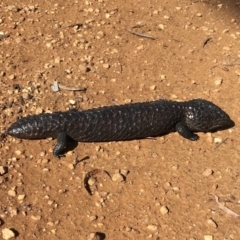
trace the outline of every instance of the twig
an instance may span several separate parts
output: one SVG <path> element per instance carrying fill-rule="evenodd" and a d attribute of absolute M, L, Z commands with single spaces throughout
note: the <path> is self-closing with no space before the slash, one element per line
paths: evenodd
<path fill-rule="evenodd" d="M 84 88 L 76 87 L 71 87 L 65 86 L 61 84 L 56 81 L 55 80 L 52 86 L 51 85 L 52 91 L 56 92 L 60 91 L 58 90 L 60 89 L 72 91 L 84 91 L 84 92 L 88 89 Z"/>
<path fill-rule="evenodd" d="M 203 49 L 205 47 L 208 42 L 212 39 L 212 37 L 208 37 L 208 38 L 204 40 L 203 45 Z"/>
<path fill-rule="evenodd" d="M 146 34 L 140 33 L 135 32 L 129 29 L 127 29 L 127 31 L 134 35 L 141 37 L 148 38 L 154 40 L 155 40 L 155 38 L 151 36 Z"/>
<path fill-rule="evenodd" d="M 217 149 L 217 148 L 228 140 L 228 138 L 225 138 L 224 140 L 217 145 L 214 149 L 214 150 Z"/>
<path fill-rule="evenodd" d="M 218 196 L 214 195 L 215 196 L 215 200 L 219 208 L 232 217 L 236 218 L 240 218 L 240 215 L 234 212 L 228 208 L 226 207 L 221 203 L 220 203 L 218 199 L 219 199 Z"/>
<path fill-rule="evenodd" d="M 73 91 L 86 91 L 87 89 L 86 88 L 74 87 L 70 87 L 62 85 L 63 84 L 58 84 L 59 88 L 61 89 Z"/>
<path fill-rule="evenodd" d="M 78 155 L 75 160 L 73 165 L 74 169 L 75 169 L 78 164 L 83 161 L 89 159 L 89 156 L 85 156 L 85 157 L 79 160 L 78 159 Z"/>
<path fill-rule="evenodd" d="M 70 27 L 75 27 L 79 28 L 83 26 L 83 24 L 81 23 L 76 23 L 72 24 L 66 27 L 72 28 Z"/>

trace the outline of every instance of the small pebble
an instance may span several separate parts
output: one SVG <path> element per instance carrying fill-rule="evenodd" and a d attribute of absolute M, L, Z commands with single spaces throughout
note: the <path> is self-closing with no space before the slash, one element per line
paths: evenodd
<path fill-rule="evenodd" d="M 166 27 L 162 24 L 159 24 L 158 27 L 160 30 L 164 30 L 165 28 Z"/>
<path fill-rule="evenodd" d="M 9 228 L 5 228 L 3 229 L 2 230 L 2 235 L 3 239 L 7 240 L 15 237 L 15 233 L 10 229 Z"/>
<path fill-rule="evenodd" d="M 91 216 L 89 218 L 90 221 L 93 221 L 97 220 L 98 217 L 95 215 Z"/>
<path fill-rule="evenodd" d="M 92 177 L 91 176 L 88 180 L 88 182 L 89 186 L 93 186 L 96 182 L 96 179 Z"/>
<path fill-rule="evenodd" d="M 15 153 L 18 157 L 19 156 L 23 153 L 19 150 L 16 150 Z"/>
<path fill-rule="evenodd" d="M 240 70 L 235 70 L 235 74 L 238 76 L 240 76 Z"/>
<path fill-rule="evenodd" d="M 218 77 L 214 79 L 214 83 L 216 86 L 220 86 L 222 84 L 223 80 L 221 77 Z"/>
<path fill-rule="evenodd" d="M 132 230 L 132 228 L 128 226 L 127 226 L 123 229 L 127 232 L 131 232 Z"/>
<path fill-rule="evenodd" d="M 13 190 L 9 190 L 8 193 L 9 196 L 15 197 L 16 196 L 16 192 Z"/>
<path fill-rule="evenodd" d="M 47 152 L 44 151 L 40 152 L 39 156 L 40 155 L 42 157 L 43 157 L 47 154 L 45 153 Z"/>
<path fill-rule="evenodd" d="M 18 212 L 19 211 L 15 208 L 11 207 L 9 207 L 9 213 L 11 217 L 16 216 Z"/>
<path fill-rule="evenodd" d="M 161 206 L 160 208 L 160 212 L 162 215 L 166 215 L 169 211 L 167 207 L 165 206 Z"/>
<path fill-rule="evenodd" d="M 124 179 L 123 175 L 119 173 L 115 173 L 114 175 L 113 173 L 112 180 L 112 181 L 116 182 L 120 182 L 124 181 Z"/>
<path fill-rule="evenodd" d="M 43 113 L 43 109 L 41 108 L 37 108 L 35 112 L 37 114 Z"/>
<path fill-rule="evenodd" d="M 87 239 L 88 240 L 101 240 L 101 237 L 99 233 L 90 233 Z"/>
<path fill-rule="evenodd" d="M 88 68 L 84 65 L 79 65 L 79 69 L 81 73 L 86 73 L 88 70 Z"/>
<path fill-rule="evenodd" d="M 51 205 L 55 202 L 52 200 L 48 200 L 47 204 L 48 202 L 48 205 L 52 206 Z"/>
<path fill-rule="evenodd" d="M 197 13 L 196 16 L 198 17 L 202 17 L 202 14 L 201 13 Z"/>
<path fill-rule="evenodd" d="M 202 174 L 203 176 L 207 177 L 213 174 L 213 170 L 209 168 L 205 170 L 204 171 Z"/>
<path fill-rule="evenodd" d="M 52 43 L 46 43 L 46 47 L 48 48 L 52 48 Z"/>
<path fill-rule="evenodd" d="M 0 175 L 4 175 L 7 171 L 7 168 L 3 166 L 0 166 Z"/>
<path fill-rule="evenodd" d="M 229 31 L 229 29 L 225 29 L 221 32 L 224 34 L 224 33 L 228 33 Z"/>
<path fill-rule="evenodd" d="M 158 227 L 157 225 L 149 225 L 148 224 L 147 229 L 154 232 L 157 231 Z"/>
<path fill-rule="evenodd" d="M 16 76 L 14 74 L 10 74 L 12 75 L 9 75 L 9 79 L 12 80 L 14 80 Z"/>
<path fill-rule="evenodd" d="M 96 146 L 95 149 L 97 152 L 101 150 L 101 146 Z"/>
<path fill-rule="evenodd" d="M 72 106 L 73 105 L 77 102 L 73 99 L 70 99 L 69 102 Z"/>
<path fill-rule="evenodd" d="M 137 47 L 137 50 L 143 50 L 145 48 L 143 47 L 145 46 L 141 45 Z"/>
<path fill-rule="evenodd" d="M 181 189 L 178 187 L 174 187 L 171 189 L 175 192 L 177 192 Z"/>
<path fill-rule="evenodd" d="M 164 17 L 162 17 L 166 20 L 169 20 L 170 18 L 170 16 L 164 15 Z"/>
<path fill-rule="evenodd" d="M 152 91 L 156 89 L 156 85 L 152 85 L 150 88 L 151 91 L 152 89 Z"/>
<path fill-rule="evenodd" d="M 103 68 L 108 69 L 110 68 L 110 65 L 106 63 L 104 65 L 103 63 Z"/>
<path fill-rule="evenodd" d="M 102 38 L 106 35 L 103 31 L 99 31 L 98 33 L 97 31 L 97 39 L 101 39 Z"/>
<path fill-rule="evenodd" d="M 179 165 L 177 164 L 176 164 L 171 167 L 171 168 L 176 171 L 177 170 L 179 169 Z"/>
<path fill-rule="evenodd" d="M 70 163 L 69 165 L 68 163 L 68 168 L 72 170 L 75 168 L 74 164 Z"/>
<path fill-rule="evenodd" d="M 21 195 L 17 195 L 19 196 L 17 197 L 19 201 L 23 200 L 26 196 L 27 195 L 22 194 Z"/>
<path fill-rule="evenodd" d="M 55 63 L 58 64 L 62 61 L 61 60 L 60 57 L 56 57 L 54 60 Z"/>
<path fill-rule="evenodd" d="M 10 5 L 6 8 L 9 8 L 7 9 L 14 12 L 18 12 L 20 9 L 15 5 Z"/>
<path fill-rule="evenodd" d="M 204 235 L 204 240 L 213 240 L 213 236 L 211 235 Z"/>
<path fill-rule="evenodd" d="M 218 227 L 216 222 L 215 221 L 211 219 L 207 219 L 207 224 L 212 227 L 217 228 Z"/>
<path fill-rule="evenodd" d="M 97 223 L 97 225 L 100 229 L 101 228 L 105 225 L 102 223 Z"/>
<path fill-rule="evenodd" d="M 41 162 L 41 163 L 46 164 L 50 161 L 47 159 L 43 159 Z"/>
<path fill-rule="evenodd" d="M 178 98 L 177 95 L 173 94 L 171 94 L 170 98 L 173 99 L 177 99 Z"/>
<path fill-rule="evenodd" d="M 222 141 L 222 139 L 220 138 L 214 138 L 214 143 L 221 143 Z"/>
<path fill-rule="evenodd" d="M 4 183 L 6 180 L 4 177 L 0 176 L 0 184 Z"/>
<path fill-rule="evenodd" d="M 31 219 L 35 221 L 39 221 L 41 218 L 41 216 L 36 216 L 32 215 L 31 218 Z"/>

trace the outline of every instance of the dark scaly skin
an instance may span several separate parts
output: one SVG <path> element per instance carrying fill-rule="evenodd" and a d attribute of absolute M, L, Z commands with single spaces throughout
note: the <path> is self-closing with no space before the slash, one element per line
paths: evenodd
<path fill-rule="evenodd" d="M 82 111 L 72 110 L 65 112 L 58 112 L 34 115 L 22 118 L 10 126 L 6 132 L 10 135 L 18 138 L 29 139 L 41 139 L 49 137 L 57 138 L 57 143 L 53 152 L 55 156 L 60 157 L 66 146 L 69 137 L 78 142 L 96 142 L 115 141 L 137 139 L 160 136 L 175 130 L 183 137 L 193 141 L 198 139 L 198 135 L 192 133 L 200 131 L 205 132 L 220 129 L 225 129 L 234 126 L 234 122 L 230 118 L 223 110 L 214 104 L 206 100 L 200 99 L 195 99 L 185 102 L 178 102 L 165 100 L 161 100 L 150 102 L 137 103 L 115 106 L 104 107 Z"/>

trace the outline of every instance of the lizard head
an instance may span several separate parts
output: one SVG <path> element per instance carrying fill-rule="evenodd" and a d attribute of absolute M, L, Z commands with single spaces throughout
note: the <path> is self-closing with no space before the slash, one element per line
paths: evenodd
<path fill-rule="evenodd" d="M 222 109 L 211 102 L 208 101 L 203 99 L 195 99 L 187 102 L 185 108 L 185 122 L 189 129 L 193 131 L 201 131 L 205 132 L 209 131 L 226 129 L 234 126 L 234 123 L 230 118 L 227 113 L 222 110 Z"/>

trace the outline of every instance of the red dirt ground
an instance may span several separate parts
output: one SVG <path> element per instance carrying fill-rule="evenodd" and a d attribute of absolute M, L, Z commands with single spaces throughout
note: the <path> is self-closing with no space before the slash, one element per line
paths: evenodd
<path fill-rule="evenodd" d="M 64 111 L 70 108 L 87 109 L 107 105 L 122 104 L 128 102 L 148 101 L 163 98 L 183 101 L 195 98 L 202 98 L 212 101 L 226 111 L 237 124 L 234 128 L 209 134 L 199 133 L 200 140 L 196 142 L 185 140 L 175 132 L 156 139 L 135 140 L 127 142 L 93 143 L 81 143 L 60 160 L 55 159 L 51 153 L 56 140 L 42 140 L 36 141 L 18 140 L 8 136 L 1 141 L 0 148 L 1 157 L 0 166 L 7 168 L 0 177 L 0 233 L 6 228 L 14 230 L 18 239 L 137 239 L 235 240 L 240 239 L 239 219 L 232 217 L 220 209 L 215 200 L 214 195 L 218 195 L 220 203 L 240 214 L 240 183 L 239 152 L 240 139 L 238 128 L 239 116 L 240 50 L 239 46 L 240 32 L 239 2 L 172 0 L 174 1 L 109 1 L 105 0 L 87 1 L 28 1 L 13 1 L 5 0 L 0 3 L 0 33 L 9 36 L 0 40 L 0 84 L 1 130 L 2 134 L 19 116 L 51 111 Z M 94 169 L 102 169 L 108 171 L 111 176 L 120 169 L 129 171 L 124 182 L 114 182 L 104 174 L 97 175 L 93 187 L 98 189 L 94 195 L 90 196 L 84 187 L 83 179 L 86 173 Z M 54 80 L 58 80 L 62 85 L 74 87 L 87 87 L 86 93 L 63 90 L 54 93 L 51 89 Z M 133 35 L 128 30 L 153 36 L 154 40 Z M 167 207 L 168 213 L 162 214 L 163 207 Z M 90 233 L 97 233 L 94 238 Z"/>

